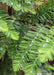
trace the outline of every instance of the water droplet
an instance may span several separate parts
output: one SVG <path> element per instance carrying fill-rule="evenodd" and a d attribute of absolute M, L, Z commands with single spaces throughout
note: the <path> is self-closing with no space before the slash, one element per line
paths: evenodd
<path fill-rule="evenodd" d="M 27 1 L 27 3 L 30 3 L 30 1 Z"/>
<path fill-rule="evenodd" d="M 21 7 L 21 4 L 17 4 L 17 6 Z"/>
<path fill-rule="evenodd" d="M 30 73 L 34 72 L 32 71 L 31 69 Z"/>
<path fill-rule="evenodd" d="M 13 2 L 11 2 L 11 5 L 13 5 Z"/>
<path fill-rule="evenodd" d="M 24 58 L 24 55 L 21 57 Z"/>
<path fill-rule="evenodd" d="M 43 44 L 43 47 L 46 47 L 47 45 L 48 44 Z"/>
<path fill-rule="evenodd" d="M 32 42 L 34 42 L 33 39 Z"/>
<path fill-rule="evenodd" d="M 36 36 L 37 38 L 38 36 L 38 32 Z"/>
<path fill-rule="evenodd" d="M 40 40 L 40 37 L 39 38 Z"/>
<path fill-rule="evenodd" d="M 41 28 L 40 31 L 42 30 Z"/>
<path fill-rule="evenodd" d="M 26 51 L 25 53 L 27 54 L 29 52 Z"/>
<path fill-rule="evenodd" d="M 41 50 L 38 51 L 41 52 Z"/>
<path fill-rule="evenodd" d="M 48 38 L 47 40 L 46 38 L 46 42 L 49 42 Z"/>
<path fill-rule="evenodd" d="M 24 63 L 24 60 L 23 61 Z"/>
<path fill-rule="evenodd" d="M 0 48 L 0 50 L 3 50 L 3 48 Z"/>
<path fill-rule="evenodd" d="M 36 53 L 38 53 L 37 51 Z"/>
<path fill-rule="evenodd" d="M 18 65 L 19 67 L 19 64 Z"/>
<path fill-rule="evenodd" d="M 32 43 L 29 45 L 32 46 Z"/>

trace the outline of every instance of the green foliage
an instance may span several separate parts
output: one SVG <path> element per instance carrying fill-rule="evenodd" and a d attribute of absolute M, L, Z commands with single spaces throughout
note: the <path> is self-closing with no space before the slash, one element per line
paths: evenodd
<path fill-rule="evenodd" d="M 15 0 L 8 1 L 10 0 L 3 0 L 5 1 L 1 0 L 0 1 L 4 3 L 5 3 L 10 6 L 11 6 L 16 10 L 22 10 L 23 12 L 26 11 L 26 12 L 30 11 L 34 14 L 36 14 L 36 12 L 33 8 L 32 10 L 32 7 L 34 3 L 35 2 L 37 1 L 32 0 L 34 1 L 29 0 L 31 1 L 27 0 L 18 0 L 20 1 L 17 0 L 13 1 Z"/>
<path fill-rule="evenodd" d="M 8 14 L 6 14 L 8 13 L 3 10 L 0 10 L 0 32 L 2 32 L 8 37 L 10 37 L 15 40 L 18 40 L 19 38 L 18 34 L 15 30 L 12 24 L 12 21 L 8 18 L 10 18 Z M 9 20 L 8 21 L 8 19 L 9 19 Z"/>
<path fill-rule="evenodd" d="M 14 10 L 15 8 L 15 13 L 12 21 L 11 19 L 6 12 L 4 14 L 3 12 L 5 11 L 2 11 L 1 15 L 0 13 L 0 32 L 1 30 L 0 34 L 1 38 L 0 39 L 1 40 L 0 43 L 1 44 L 0 49 L 0 58 L 2 57 L 3 53 L 5 53 L 6 50 L 8 52 L 8 56 L 12 59 L 12 63 L 14 71 L 20 71 L 18 70 L 23 69 L 25 71 L 25 75 L 35 75 L 36 73 L 41 71 L 41 73 L 44 66 L 45 70 L 46 68 L 49 69 L 54 69 L 54 66 L 51 66 L 48 62 L 48 60 L 52 60 L 53 62 L 54 58 L 53 59 L 54 55 L 54 49 L 53 51 L 54 45 L 53 47 L 54 43 L 54 32 L 53 34 L 54 28 L 54 20 L 53 22 L 54 18 L 54 1 L 50 3 L 49 1 L 46 6 L 46 2 L 45 4 L 42 9 L 42 7 L 41 7 L 37 9 L 36 8 L 36 13 L 35 10 L 31 10 L 31 4 L 33 7 L 33 4 L 35 4 L 34 0 L 31 3 L 31 0 L 30 1 L 26 0 L 25 1 L 24 3 L 23 0 L 18 1 L 16 0 L 15 1 L 13 0 L 10 1 L 6 0 L 2 1 L 4 0 L 0 0 L 4 3 L 7 3 L 8 5 L 13 6 Z M 26 13 L 29 11 L 30 11 L 34 13 L 34 15 L 33 15 Z M 42 67 L 42 63 L 44 63 L 46 64 Z M 18 35 L 19 32 L 19 37 Z"/>
<path fill-rule="evenodd" d="M 0 25 L 1 23 L 0 27 L 0 31 L 8 31 L 7 23 L 5 21 L 1 20 L 0 21 Z"/>
<path fill-rule="evenodd" d="M 54 45 L 53 47 L 54 41 L 53 43 L 54 37 L 54 33 L 53 36 L 51 32 L 53 32 L 53 30 L 50 30 L 49 34 L 45 34 L 45 36 L 42 41 L 41 47 L 39 47 L 40 49 L 39 50 L 40 56 L 39 54 L 40 60 L 41 62 L 45 62 L 49 60 L 54 60 L 54 57 L 53 59 L 54 55 L 54 50 L 53 52 L 54 48 Z"/>

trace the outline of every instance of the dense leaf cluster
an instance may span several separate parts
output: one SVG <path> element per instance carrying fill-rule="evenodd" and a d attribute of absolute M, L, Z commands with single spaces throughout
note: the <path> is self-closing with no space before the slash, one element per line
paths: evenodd
<path fill-rule="evenodd" d="M 9 0 L 0 0 L 4 3 L 7 3 L 8 5 L 13 6 L 14 10 L 15 8 L 15 13 L 13 14 L 14 16 L 12 20 L 10 17 L 5 11 L 1 10 L 0 11 L 0 38 L 1 36 L 0 41 L 0 58 L 1 58 L 3 54 L 7 51 L 8 53 L 8 55 L 12 60 L 13 67 L 14 71 L 20 71 L 18 70 L 23 69 L 25 71 L 25 75 L 36 75 L 34 74 L 41 71 L 41 73 L 43 69 L 46 70 L 46 67 L 49 72 L 51 68 L 52 69 L 54 70 L 54 66 L 52 66 L 48 63 L 48 59 L 49 61 L 53 61 L 54 60 L 53 56 L 54 58 L 54 20 L 53 22 L 54 18 L 54 2 L 53 0 L 48 2 L 46 5 L 46 2 L 43 6 L 42 8 L 42 6 L 36 9 L 36 11 L 33 9 L 31 9 L 31 5 L 32 7 L 34 3 L 35 4 L 36 1 L 34 0 L 33 1 L 31 0 L 30 1 L 26 0 L 25 1 L 23 0 L 14 0 L 16 1 L 12 0 L 11 1 Z M 33 13 L 32 15 L 29 13 L 27 12 L 29 11 Z M 45 64 L 42 67 L 42 65 L 44 62 Z M 19 33 L 19 37 L 18 35 Z"/>

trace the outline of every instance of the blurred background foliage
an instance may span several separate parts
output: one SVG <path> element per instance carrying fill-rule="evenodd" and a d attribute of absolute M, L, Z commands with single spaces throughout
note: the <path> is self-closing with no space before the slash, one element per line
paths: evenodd
<path fill-rule="evenodd" d="M 8 75 L 6 74 L 13 75 L 18 75 L 21 74 L 17 71 L 22 70 L 24 70 L 25 74 L 26 75 L 34 75 L 39 72 L 45 72 L 43 73 L 47 72 L 49 73 L 54 71 L 54 2 L 53 0 L 47 1 L 47 0 L 42 1 L 38 0 L 14 0 L 16 1 L 12 0 L 11 1 L 9 0 L 0 0 L 0 2 L 5 3 L 10 6 L 12 6 L 14 10 L 13 12 L 13 16 L 11 17 L 8 15 L 6 11 L 2 10 L 0 10 L 0 58 L 2 61 L 0 64 L 0 71 L 1 69 L 0 74 L 3 75 Z"/>

